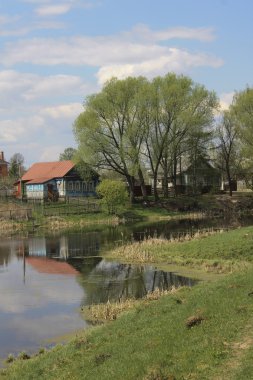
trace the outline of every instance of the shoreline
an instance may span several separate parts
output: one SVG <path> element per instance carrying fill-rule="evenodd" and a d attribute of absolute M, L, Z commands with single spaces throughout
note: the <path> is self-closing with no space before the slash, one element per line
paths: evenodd
<path fill-rule="evenodd" d="M 224 262 L 231 260 L 238 263 L 245 261 L 250 265 L 246 267 L 235 268 L 233 273 L 219 274 L 217 278 L 202 281 L 192 288 L 179 289 L 175 295 L 166 295 L 147 305 L 138 305 L 131 310 L 125 312 L 113 321 L 100 326 L 89 329 L 65 345 L 57 346 L 51 350 L 39 356 L 26 360 L 18 360 L 3 372 L 3 379 L 20 379 L 27 375 L 36 377 L 40 373 L 40 379 L 64 378 L 64 373 L 71 373 L 72 379 L 86 378 L 81 375 L 83 367 L 88 379 L 107 379 L 109 372 L 112 379 L 127 379 L 138 378 L 137 374 L 141 372 L 143 378 L 153 371 L 156 376 L 161 372 L 167 376 L 188 376 L 195 369 L 195 379 L 202 379 L 204 374 L 210 378 L 219 374 L 225 373 L 229 375 L 228 363 L 234 354 L 234 344 L 239 341 L 243 342 L 246 337 L 245 326 L 253 327 L 251 299 L 249 295 L 253 288 L 253 273 L 251 251 L 251 241 L 253 237 L 253 227 L 244 227 L 224 234 L 214 235 L 199 239 L 160 246 L 153 245 L 158 261 L 162 265 L 166 265 L 166 259 L 172 253 L 177 256 L 181 256 L 183 261 L 188 260 L 197 256 L 204 261 L 210 259 Z M 238 373 L 244 370 L 244 359 L 249 367 L 247 357 L 252 354 L 250 348 L 241 353 L 243 360 L 238 361 L 237 366 Z M 136 363 L 129 373 L 126 368 L 127 363 L 124 358 L 128 356 L 129 349 L 133 350 L 131 356 Z M 159 359 L 168 356 L 172 359 L 163 368 L 160 364 Z M 172 351 L 169 346 L 164 344 L 164 336 L 168 341 L 172 340 L 177 349 Z M 192 323 L 193 319 L 196 326 L 188 328 L 186 323 Z M 199 352 L 194 357 L 189 352 Z M 131 334 L 134 325 L 135 334 Z M 187 337 L 187 346 L 183 343 Z M 152 350 L 147 349 L 151 343 Z M 218 356 L 213 352 L 221 352 Z M 205 362 L 205 368 L 200 364 Z M 63 362 L 59 358 L 66 358 Z M 221 321 L 226 320 L 226 325 Z M 145 347 L 143 352 L 140 347 Z M 157 318 L 151 317 L 157 314 Z M 110 372 L 114 367 L 114 373 Z"/>

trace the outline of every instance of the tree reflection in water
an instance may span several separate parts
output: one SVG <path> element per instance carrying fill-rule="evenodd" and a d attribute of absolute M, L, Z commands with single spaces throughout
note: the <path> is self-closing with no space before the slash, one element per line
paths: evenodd
<path fill-rule="evenodd" d="M 173 287 L 186 286 L 193 286 L 197 281 L 181 276 L 175 274 L 175 273 L 163 271 L 151 266 L 141 266 L 129 264 L 124 264 L 113 262 L 109 262 L 105 260 L 101 260 L 89 273 L 82 273 L 78 277 L 78 281 L 84 288 L 86 296 L 83 300 L 83 305 L 87 305 L 107 302 L 108 301 L 117 301 L 121 299 L 132 298 L 140 298 L 146 295 L 148 292 L 153 291 L 157 288 L 161 290 L 168 290 Z"/>

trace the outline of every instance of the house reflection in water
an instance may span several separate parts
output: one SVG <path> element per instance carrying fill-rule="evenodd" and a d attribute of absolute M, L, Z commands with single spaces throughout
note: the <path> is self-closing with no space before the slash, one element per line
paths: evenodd
<path fill-rule="evenodd" d="M 43 237 L 31 237 L 26 241 L 23 242 L 23 249 L 16 252 L 20 256 L 22 251 L 24 260 L 24 268 L 26 263 L 33 267 L 37 272 L 51 274 L 78 275 L 85 265 L 84 273 L 90 272 L 97 264 L 102 259 L 99 257 L 88 256 L 88 254 L 95 254 L 98 252 L 99 246 L 98 242 L 94 234 L 87 234 L 86 239 L 82 238 L 81 241 L 74 235 L 70 235 L 51 237 L 41 236 Z M 85 257 L 90 259 L 88 263 L 83 261 Z"/>
<path fill-rule="evenodd" d="M 42 257 L 27 257 L 26 259 L 26 263 L 30 265 L 40 273 L 54 274 L 71 275 L 77 275 L 79 272 L 69 264 L 66 262 L 58 261 L 53 259 Z"/>
<path fill-rule="evenodd" d="M 100 248 L 99 237 L 98 233 L 88 233 L 83 235 L 79 234 L 57 236 L 51 237 L 32 237 L 28 239 L 28 251 L 27 253 L 31 256 L 48 256 L 48 257 L 66 260 L 71 257 L 79 257 L 92 256 L 97 255 Z"/>
<path fill-rule="evenodd" d="M 197 281 L 169 272 L 163 271 L 151 266 L 141 266 L 108 261 L 97 255 L 99 246 L 97 233 L 87 234 L 74 234 L 51 237 L 32 237 L 24 242 L 23 256 L 24 262 L 24 280 L 25 278 L 25 267 L 26 263 L 39 273 L 58 275 L 76 276 L 77 281 L 84 291 L 84 296 L 82 301 L 82 305 L 87 305 L 106 302 L 109 300 L 114 301 L 131 297 L 136 298 L 140 298 L 157 288 L 161 290 L 169 289 L 174 286 L 193 286 Z"/>

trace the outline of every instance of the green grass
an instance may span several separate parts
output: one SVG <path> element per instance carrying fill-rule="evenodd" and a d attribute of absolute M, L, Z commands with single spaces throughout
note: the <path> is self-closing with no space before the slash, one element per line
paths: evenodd
<path fill-rule="evenodd" d="M 192 288 L 183 288 L 174 293 L 148 303 L 138 301 L 134 308 L 124 313 L 114 321 L 78 334 L 76 338 L 64 346 L 59 345 L 50 351 L 27 360 L 18 359 L 5 370 L 0 371 L 0 378 L 11 380 L 51 379 L 128 380 L 136 379 L 157 380 L 173 379 L 190 380 L 207 380 L 212 379 L 237 380 L 252 379 L 253 367 L 253 227 L 248 227 L 189 241 L 173 243 L 163 242 L 151 245 L 148 241 L 138 245 L 140 251 L 148 251 L 156 263 L 166 264 L 175 262 L 190 266 L 201 265 L 208 270 L 207 264 L 220 271 L 227 266 L 235 272 L 223 276 L 217 276 L 215 280 L 201 282 Z M 198 322 L 190 328 L 186 324 L 190 318 Z M 126 246 L 125 251 L 137 252 L 132 246 Z"/>
<path fill-rule="evenodd" d="M 108 255 L 113 258 L 117 257 L 124 261 L 139 262 L 149 262 L 186 265 L 194 267 L 198 266 L 210 270 L 222 271 L 223 267 L 226 271 L 235 266 L 242 266 L 246 263 L 251 263 L 253 260 L 253 227 L 246 227 L 226 232 L 219 233 L 209 236 L 196 238 L 190 241 L 176 242 L 169 242 L 165 240 L 149 240 L 139 243 L 134 243 L 126 246 L 120 247 L 109 253 Z"/>
<path fill-rule="evenodd" d="M 127 380 L 138 379 L 211 379 L 218 375 L 225 379 L 232 379 L 235 368 L 239 370 L 238 353 L 235 349 L 234 342 L 243 342 L 249 331 L 244 328 L 252 329 L 253 325 L 252 317 L 253 307 L 252 298 L 248 295 L 253 289 L 253 271 L 249 270 L 242 273 L 233 274 L 216 282 L 198 285 L 193 289 L 183 288 L 175 294 L 163 297 L 146 305 L 141 303 L 134 309 L 124 314 L 115 321 L 100 327 L 94 328 L 78 337 L 70 343 L 64 346 L 58 346 L 51 351 L 29 360 L 19 360 L 2 373 L 1 378 L 6 379 L 98 379 L 123 379 Z M 203 322 L 191 328 L 187 327 L 186 322 L 189 317 L 202 315 Z M 244 355 L 244 351 L 239 354 Z"/>

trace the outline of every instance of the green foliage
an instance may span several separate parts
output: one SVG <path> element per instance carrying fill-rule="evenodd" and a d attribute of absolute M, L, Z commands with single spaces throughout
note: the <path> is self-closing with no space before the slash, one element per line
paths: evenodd
<path fill-rule="evenodd" d="M 9 176 L 13 178 L 13 179 L 17 179 L 21 177 L 24 173 L 25 169 L 24 168 L 24 157 L 23 155 L 19 153 L 16 153 L 10 158 L 9 163 Z"/>
<path fill-rule="evenodd" d="M 217 128 L 218 147 L 217 162 L 219 168 L 224 174 L 229 186 L 230 194 L 232 197 L 232 180 L 236 178 L 236 176 L 239 172 L 240 159 L 240 155 L 239 132 L 237 126 L 236 120 L 232 111 L 228 111 L 223 112 L 221 121 Z"/>
<path fill-rule="evenodd" d="M 94 169 L 93 171 L 92 167 L 83 161 L 78 161 L 78 163 L 76 165 L 76 169 L 78 173 L 83 180 L 88 181 L 95 179 L 96 179 L 100 176 L 98 174 Z"/>
<path fill-rule="evenodd" d="M 128 200 L 128 195 L 125 184 L 123 182 L 112 180 L 105 179 L 98 185 L 97 190 L 98 195 L 102 197 L 101 202 L 102 204 L 105 208 L 109 215 L 110 214 L 114 214 L 118 212 L 120 210 L 125 208 Z"/>
<path fill-rule="evenodd" d="M 75 151 L 77 150 L 71 147 L 69 147 L 65 149 L 64 152 L 59 155 L 59 161 L 72 160 L 74 157 L 77 151 Z"/>
<path fill-rule="evenodd" d="M 74 132 L 79 146 L 78 149 L 79 153 L 87 163 L 94 167 L 112 170 L 125 177 L 128 183 L 130 191 L 133 195 L 134 176 L 141 174 L 142 169 L 141 158 L 141 150 L 146 130 L 144 120 L 145 112 L 145 99 L 143 95 L 146 92 L 147 80 L 141 77 L 137 78 L 130 77 L 124 80 L 118 80 L 114 78 L 107 82 L 100 93 L 87 97 L 85 104 L 85 110 L 76 120 L 74 126 Z"/>
<path fill-rule="evenodd" d="M 237 127 L 241 142 L 241 152 L 242 160 L 241 158 L 240 176 L 245 179 L 246 184 L 253 189 L 252 173 L 253 169 L 253 88 L 248 87 L 243 91 L 239 92 L 234 96 L 233 103 L 231 107 L 231 112 L 232 112 L 237 124 Z"/>
<path fill-rule="evenodd" d="M 239 124 L 240 133 L 244 143 L 253 148 L 253 88 L 248 87 L 246 90 L 239 92 L 234 96 L 233 103 L 231 108 L 235 115 Z"/>
<path fill-rule="evenodd" d="M 78 146 L 78 150 L 89 164 L 105 169 L 110 169 L 125 177 L 129 187 L 130 194 L 133 198 L 134 178 L 139 178 L 144 197 L 145 191 L 143 171 L 148 161 L 155 179 L 161 165 L 163 169 L 168 183 L 169 172 L 173 169 L 175 175 L 179 160 L 184 152 L 184 156 L 201 144 L 203 145 L 203 138 L 198 138 L 212 123 L 215 109 L 217 105 L 217 99 L 215 94 L 206 90 L 203 86 L 195 84 L 190 78 L 170 73 L 162 77 L 158 77 L 151 81 L 141 77 L 135 78 L 131 77 L 121 80 L 114 78 L 107 82 L 100 93 L 87 97 L 85 104 L 85 110 L 75 121 L 74 130 Z"/>

